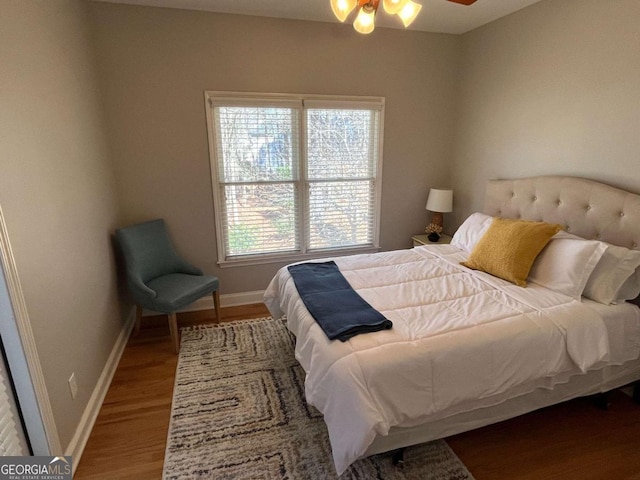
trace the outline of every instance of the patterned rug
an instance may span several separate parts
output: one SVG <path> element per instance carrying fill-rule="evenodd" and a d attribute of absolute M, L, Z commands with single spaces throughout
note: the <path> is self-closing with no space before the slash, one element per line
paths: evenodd
<path fill-rule="evenodd" d="M 294 340 L 281 320 L 260 319 L 183 329 L 181 350 L 177 369 L 169 433 L 165 457 L 164 479 L 288 479 L 336 479 L 326 427 L 319 412 L 305 403 L 303 389 L 305 373 L 294 358 Z M 440 440 L 406 449 L 404 470 L 394 467 L 389 452 L 357 461 L 341 476 L 341 480 L 369 479 L 392 480 L 399 479 L 444 480 L 473 479 L 469 472 L 444 441 Z"/>

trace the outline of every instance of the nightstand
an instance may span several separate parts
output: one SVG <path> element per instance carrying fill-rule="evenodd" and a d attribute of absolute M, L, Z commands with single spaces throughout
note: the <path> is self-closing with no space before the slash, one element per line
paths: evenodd
<path fill-rule="evenodd" d="M 428 240 L 428 236 L 425 234 L 421 234 L 412 236 L 413 246 L 427 245 L 434 244 L 450 244 L 452 237 L 446 234 L 442 234 L 437 242 L 432 242 Z"/>

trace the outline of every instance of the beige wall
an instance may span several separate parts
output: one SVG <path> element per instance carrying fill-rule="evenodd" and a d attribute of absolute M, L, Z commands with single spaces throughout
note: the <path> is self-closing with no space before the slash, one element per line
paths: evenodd
<path fill-rule="evenodd" d="M 459 94 L 453 168 L 457 221 L 482 208 L 485 180 L 536 175 L 565 174 L 595 179 L 640 193 L 640 0 L 546 0 L 485 26 L 463 36 L 460 77 L 462 84 Z"/>
<path fill-rule="evenodd" d="M 3 209 L 55 418 L 63 449 L 69 443 L 121 327 L 109 233 L 117 223 L 117 209 L 111 168 L 103 129 L 98 91 L 87 34 L 86 5 L 83 1 L 2 0 L 0 7 L 0 203 Z M 77 399 L 71 400 L 67 381 L 72 372 L 76 373 L 79 389 Z"/>
<path fill-rule="evenodd" d="M 424 208 L 428 187 L 454 183 L 457 221 L 481 207 L 486 179 L 541 174 L 569 174 L 594 178 L 640 192 L 640 107 L 640 1 L 628 0 L 547 0 L 460 37 L 382 29 L 365 38 L 340 25 L 59 0 L 0 0 L 0 141 L 2 160 L 0 194 L 63 448 L 69 441 L 121 327 L 109 233 L 115 226 L 161 216 L 167 219 L 178 247 L 187 258 L 221 278 L 223 294 L 263 289 L 278 265 L 222 269 L 217 266 L 203 90 L 377 95 L 387 97 L 381 242 L 384 249 L 408 247 L 410 234 L 419 232 L 429 218 Z M 81 391 L 75 402 L 70 399 L 66 379 L 75 370 Z M 120 198 L 124 214 L 119 218 L 116 197 Z M 105 106 L 106 124 L 102 120 L 100 99 Z"/>
<path fill-rule="evenodd" d="M 429 219 L 425 206 L 428 188 L 448 184 L 451 153 L 454 97 L 459 37 L 379 28 L 374 35 L 364 37 L 344 25 L 217 14 L 183 10 L 91 3 L 91 14 L 120 194 L 126 223 L 164 216 L 180 252 L 208 272 L 220 277 L 222 294 L 264 289 L 280 264 L 218 269 L 203 91 L 212 90 L 385 96 L 386 105 L 381 232 L 381 244 L 384 249 L 408 248 L 411 235 L 420 232 Z"/>

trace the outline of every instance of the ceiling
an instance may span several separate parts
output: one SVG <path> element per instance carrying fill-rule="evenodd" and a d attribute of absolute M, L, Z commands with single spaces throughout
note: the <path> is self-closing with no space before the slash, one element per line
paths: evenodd
<path fill-rule="evenodd" d="M 332 13 L 328 0 L 95 0 L 105 2 L 196 10 L 247 15 L 339 23 Z M 409 29 L 433 32 L 457 34 L 464 33 L 540 1 L 541 0 L 479 0 L 471 6 L 465 6 L 442 0 L 416 0 L 423 5 L 423 9 Z M 399 19 L 386 14 L 380 10 L 376 18 L 376 26 L 394 28 L 403 28 Z"/>

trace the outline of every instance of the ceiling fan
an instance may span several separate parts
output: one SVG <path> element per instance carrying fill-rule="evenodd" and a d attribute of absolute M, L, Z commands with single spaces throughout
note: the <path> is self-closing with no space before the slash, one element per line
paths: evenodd
<path fill-rule="evenodd" d="M 386 13 L 393 15 L 397 14 L 406 28 L 414 21 L 423 6 L 411 0 L 330 0 L 330 4 L 334 14 L 343 23 L 353 10 L 357 9 L 358 13 L 353 24 L 355 30 L 363 34 L 371 33 L 375 27 L 375 15 L 381 2 Z M 450 2 L 469 6 L 478 0 L 445 0 Z"/>

